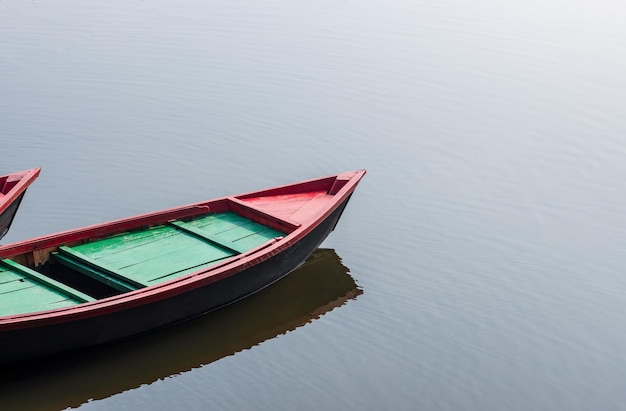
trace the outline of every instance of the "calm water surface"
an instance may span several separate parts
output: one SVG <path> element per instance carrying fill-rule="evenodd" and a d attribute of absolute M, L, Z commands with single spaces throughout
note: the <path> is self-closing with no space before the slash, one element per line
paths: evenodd
<path fill-rule="evenodd" d="M 0 376 L 1 410 L 271 409 L 298 410 L 616 410 L 626 402 L 626 147 L 626 31 L 623 2 L 542 0 L 503 4 L 489 1 L 319 1 L 315 2 L 191 1 L 31 2 L 0 0 L 0 174 L 41 165 L 43 174 L 32 186 L 4 243 L 199 200 L 360 168 L 369 170 L 337 228 L 311 262 L 286 282 L 235 307 L 154 335 Z"/>

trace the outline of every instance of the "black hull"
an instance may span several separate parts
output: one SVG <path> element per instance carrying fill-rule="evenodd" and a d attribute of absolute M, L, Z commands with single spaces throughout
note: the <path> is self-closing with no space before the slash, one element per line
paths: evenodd
<path fill-rule="evenodd" d="M 317 249 L 304 265 L 270 287 L 240 302 L 187 322 L 136 337 L 129 340 L 26 364 L 21 363 L 0 373 L 0 403 L 5 410 L 21 409 L 28 410 L 43 408 L 58 410 L 77 407 L 90 400 L 97 400 L 197 368 L 307 325 L 325 314 L 357 298 L 362 293 L 333 249 Z M 37 396 L 30 395 L 36 390 Z"/>
<path fill-rule="evenodd" d="M 200 288 L 170 298 L 88 319 L 11 331 L 0 333 L 0 366 L 106 343 L 174 324 L 217 309 L 246 297 L 276 282 L 303 263 L 319 246 L 335 227 L 349 200 L 349 196 L 331 215 L 299 241 L 287 249 L 252 267 L 227 278 Z"/>
<path fill-rule="evenodd" d="M 6 235 L 9 230 L 12 223 L 25 193 L 24 191 L 20 196 L 7 207 L 0 215 L 0 240 Z"/>

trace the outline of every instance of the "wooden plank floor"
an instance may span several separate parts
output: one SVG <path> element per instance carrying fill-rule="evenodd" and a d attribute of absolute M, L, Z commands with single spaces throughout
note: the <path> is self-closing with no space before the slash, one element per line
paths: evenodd
<path fill-rule="evenodd" d="M 327 204 L 334 202 L 334 196 L 329 194 L 325 191 L 314 191 L 308 192 L 269 196 L 265 196 L 246 198 L 241 200 L 267 213 L 282 218 L 287 219 L 297 224 L 306 224 L 318 217 L 320 213 L 327 208 Z"/>
<path fill-rule="evenodd" d="M 209 267 L 237 254 L 261 245 L 273 238 L 284 234 L 230 212 L 225 213 L 211 214 L 188 222 L 164 225 L 140 231 L 121 234 L 96 241 L 72 247 L 72 250 L 86 256 L 90 261 L 140 284 L 151 285 L 177 278 L 202 268 Z M 187 231 L 184 226 L 190 226 Z"/>
<path fill-rule="evenodd" d="M 51 309 L 76 305 L 83 302 L 68 295 L 61 291 L 41 283 L 14 270 L 0 261 L 0 316 L 12 315 L 16 314 L 48 310 Z"/>

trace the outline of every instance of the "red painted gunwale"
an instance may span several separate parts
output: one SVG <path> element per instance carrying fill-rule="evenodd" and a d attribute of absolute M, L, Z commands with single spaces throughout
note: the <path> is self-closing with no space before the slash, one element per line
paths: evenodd
<path fill-rule="evenodd" d="M 232 210 L 265 223 L 288 234 L 272 243 L 234 257 L 221 264 L 171 281 L 103 299 L 74 306 L 39 312 L 0 317 L 0 332 L 71 322 L 99 316 L 168 299 L 194 290 L 229 277 L 262 262 L 287 249 L 302 239 L 327 217 L 352 194 L 366 170 L 351 172 L 285 185 L 263 190 L 201 202 L 62 232 L 11 244 L 0 247 L 0 258 L 9 258 L 34 251 L 85 240 L 98 238 L 139 227 L 159 224 L 167 221 L 205 213 L 210 210 L 215 212 Z M 261 205 L 255 205 L 253 199 L 271 196 L 292 196 L 305 192 L 318 192 L 325 190 L 332 195 L 319 202 L 319 207 L 314 207 L 314 201 L 289 218 L 276 212 L 270 212 Z"/>
<path fill-rule="evenodd" d="M 29 186 L 40 174 L 40 168 L 31 169 L 0 176 L 0 214 L 6 210 Z"/>

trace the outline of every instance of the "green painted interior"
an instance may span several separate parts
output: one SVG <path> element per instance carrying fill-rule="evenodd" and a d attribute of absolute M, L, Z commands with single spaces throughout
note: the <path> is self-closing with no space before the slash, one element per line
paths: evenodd
<path fill-rule="evenodd" d="M 238 254 L 248 251 L 265 243 L 273 238 L 284 234 L 231 212 L 207 215 L 188 222 L 176 221 L 142 230 L 120 234 L 73 247 L 62 247 L 55 256 L 58 261 L 90 276 L 113 286 L 121 291 L 126 291 L 164 282 L 213 265 Z"/>
<path fill-rule="evenodd" d="M 35 312 L 76 305 L 88 301 L 94 301 L 91 297 L 18 264 L 10 260 L 0 260 L 0 316 L 12 315 L 31 312 Z"/>
<path fill-rule="evenodd" d="M 274 238 L 284 234 L 231 212 L 206 215 L 191 221 L 174 221 L 167 224 L 112 236 L 73 247 L 62 246 L 53 256 L 56 261 L 124 292 L 164 282 L 213 265 L 259 246 Z M 71 306 L 95 300 L 89 296 L 8 259 L 0 260 L 0 316 L 11 315 Z"/>
<path fill-rule="evenodd" d="M 88 276 L 122 292 L 129 292 L 145 286 L 146 285 L 138 285 L 131 283 L 124 278 L 121 278 L 116 275 L 112 275 L 106 270 L 75 258 L 71 255 L 59 252 L 53 256 L 56 260 L 64 265 Z"/>

